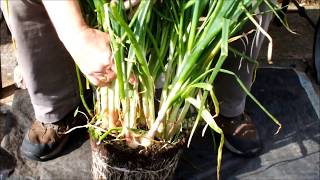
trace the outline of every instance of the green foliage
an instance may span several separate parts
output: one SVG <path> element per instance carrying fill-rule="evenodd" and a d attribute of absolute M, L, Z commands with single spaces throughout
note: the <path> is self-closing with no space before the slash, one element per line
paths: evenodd
<path fill-rule="evenodd" d="M 222 156 L 222 147 L 224 140 L 223 132 L 215 123 L 214 118 L 219 115 L 219 104 L 214 92 L 214 81 L 220 72 L 235 75 L 231 72 L 222 69 L 222 65 L 226 61 L 230 51 L 238 56 L 242 57 L 252 63 L 257 63 L 243 53 L 228 47 L 229 39 L 236 35 L 246 23 L 250 21 L 256 23 L 253 19 L 257 9 L 262 3 L 266 3 L 274 12 L 274 5 L 267 0 L 187 0 L 171 0 L 159 1 L 155 0 L 141 1 L 139 5 L 125 10 L 123 0 L 114 1 L 96 0 L 80 0 L 87 21 L 90 25 L 108 33 L 110 37 L 117 78 L 110 87 L 105 87 L 97 89 L 97 101 L 92 122 L 97 127 L 105 129 L 103 133 L 98 129 L 89 132 L 101 142 L 108 136 L 112 136 L 118 139 L 126 139 L 129 146 L 135 147 L 139 145 L 148 146 L 155 140 L 169 143 L 175 141 L 183 129 L 192 129 L 189 143 L 198 124 L 203 120 L 207 125 L 222 136 L 218 151 L 218 173 Z M 238 83 L 244 90 L 273 121 L 280 124 L 250 93 L 236 76 Z M 186 118 L 191 105 L 195 107 L 198 113 L 192 125 Z M 214 115 L 210 114 L 207 103 L 209 98 L 214 104 Z M 134 83 L 129 81 L 135 79 Z"/>

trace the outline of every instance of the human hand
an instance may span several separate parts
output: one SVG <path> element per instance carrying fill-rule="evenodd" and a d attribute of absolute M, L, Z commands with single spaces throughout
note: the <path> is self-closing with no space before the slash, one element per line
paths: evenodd
<path fill-rule="evenodd" d="M 107 86 L 116 78 L 110 45 L 109 36 L 108 34 L 92 28 L 86 27 L 78 34 L 76 39 L 72 38 L 73 39 L 70 43 L 66 42 L 64 43 L 72 56 L 74 60 L 79 67 L 81 71 L 88 79 L 91 83 L 97 86 Z"/>
<path fill-rule="evenodd" d="M 128 9 L 133 8 L 137 6 L 138 4 L 139 6 L 140 0 L 125 0 L 124 2 L 124 6 L 125 10 L 130 10 Z M 110 2 L 116 2 L 119 0 L 113 0 Z"/>
<path fill-rule="evenodd" d="M 114 68 L 114 63 L 112 57 L 112 52 L 111 52 L 109 36 L 108 34 L 92 28 L 84 28 L 81 34 L 82 34 L 79 44 L 69 50 L 69 51 L 82 72 L 88 79 L 91 83 L 97 86 L 107 86 L 116 78 L 116 74 Z M 140 0 L 125 0 L 124 5 L 126 10 L 133 8 L 139 5 Z M 131 84 L 136 84 L 137 80 L 131 75 L 129 80 Z M 78 48 L 77 47 L 78 45 L 83 46 Z"/>
<path fill-rule="evenodd" d="M 133 7 L 137 6 L 140 2 L 140 0 L 128 0 L 124 1 L 124 6 L 126 10 L 131 9 L 129 8 Z"/>
<path fill-rule="evenodd" d="M 43 1 L 42 1 L 54 26 L 60 39 L 63 43 L 84 75 L 88 78 L 91 83 L 98 86 L 107 86 L 116 76 L 114 70 L 109 38 L 108 34 L 92 28 L 89 28 L 82 17 L 81 10 L 78 0 L 58 1 Z"/>

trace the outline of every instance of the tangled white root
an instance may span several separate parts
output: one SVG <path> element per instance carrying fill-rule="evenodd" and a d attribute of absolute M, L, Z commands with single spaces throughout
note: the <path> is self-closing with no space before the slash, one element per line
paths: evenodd
<path fill-rule="evenodd" d="M 106 157 L 101 155 L 99 152 L 93 151 L 92 154 L 92 162 L 93 160 L 92 167 L 93 179 L 98 180 L 102 179 L 119 180 L 161 180 L 170 179 L 174 172 L 177 166 L 180 157 L 182 153 L 182 150 L 179 150 L 174 156 L 168 159 L 164 159 L 161 161 L 154 162 L 151 167 L 146 167 L 146 169 L 139 168 L 135 169 L 130 169 L 130 163 L 122 165 L 124 167 L 116 167 L 108 163 L 111 161 Z"/>

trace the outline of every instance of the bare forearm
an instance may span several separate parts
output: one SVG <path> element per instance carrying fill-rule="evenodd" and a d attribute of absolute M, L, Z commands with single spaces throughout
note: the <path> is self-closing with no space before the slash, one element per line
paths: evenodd
<path fill-rule="evenodd" d="M 80 34 L 84 29 L 88 28 L 82 16 L 80 6 L 78 2 L 78 0 L 43 0 L 43 3 L 55 28 L 62 42 L 66 43 L 71 40 L 70 39 L 75 37 L 75 35 Z"/>
<path fill-rule="evenodd" d="M 115 71 L 114 73 L 112 54 L 110 46 L 109 35 L 96 29 L 90 28 L 85 22 L 82 16 L 80 6 L 78 0 L 42 0 L 43 3 L 54 26 L 60 39 L 80 69 L 92 83 L 98 86 L 107 86 L 116 76 Z M 131 5 L 136 6 L 140 0 L 133 0 Z M 126 1 L 128 8 L 130 7 L 130 2 Z"/>
<path fill-rule="evenodd" d="M 92 83 L 98 86 L 104 86 L 109 84 L 115 77 L 113 70 L 111 51 L 109 39 L 109 35 L 96 29 L 88 27 L 83 18 L 78 0 L 43 0 L 43 3 L 56 30 L 60 39 L 80 69 Z"/>

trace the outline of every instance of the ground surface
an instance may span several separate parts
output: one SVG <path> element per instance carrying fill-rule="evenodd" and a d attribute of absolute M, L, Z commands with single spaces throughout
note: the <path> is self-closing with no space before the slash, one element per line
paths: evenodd
<path fill-rule="evenodd" d="M 317 179 L 319 176 L 319 151 L 320 111 L 317 115 L 316 109 L 319 109 L 319 99 L 314 102 L 310 101 L 315 97 L 310 89 L 305 85 L 311 81 L 304 81 L 304 75 L 298 74 L 292 69 L 285 69 L 263 68 L 258 70 L 256 81 L 252 88 L 252 92 L 261 102 L 282 123 L 283 127 L 279 134 L 275 135 L 277 127 L 266 116 L 252 101 L 248 100 L 246 110 L 254 120 L 260 133 L 264 148 L 260 156 L 253 158 L 245 158 L 236 156 L 225 150 L 222 162 L 222 179 L 237 179 L 241 180 L 250 179 L 262 179 L 267 180 L 280 179 L 284 180 Z M 216 156 L 213 152 L 211 134 L 209 133 L 202 139 L 200 135 L 200 131 L 194 139 L 190 148 L 185 150 L 181 161 L 176 172 L 176 179 L 192 180 L 197 179 L 210 179 L 215 176 L 216 171 L 214 167 Z M 313 98 L 308 99 L 308 94 Z M 313 102 L 317 107 L 313 106 Z"/>
<path fill-rule="evenodd" d="M 295 118 L 299 117 L 303 118 L 303 114 L 309 114 L 308 119 L 303 121 L 307 124 L 299 124 L 300 121 L 294 120 L 296 124 L 290 125 L 291 129 L 285 129 L 283 133 L 278 137 L 267 141 L 268 149 L 259 157 L 250 161 L 240 158 L 234 164 L 226 163 L 225 168 L 231 170 L 229 175 L 223 174 L 228 179 L 255 179 L 263 177 L 266 179 L 273 179 L 277 177 L 280 179 L 316 179 L 319 175 L 319 120 L 310 107 L 311 102 L 301 98 L 301 101 L 295 101 L 294 103 L 307 108 L 303 110 L 295 106 L 288 105 L 284 110 L 290 110 L 297 113 Z M 85 138 L 81 140 L 73 141 L 68 149 L 64 152 L 64 156 L 52 161 L 41 163 L 36 163 L 22 158 L 19 154 L 19 148 L 23 134 L 32 121 L 33 113 L 27 93 L 21 90 L 15 92 L 15 94 L 1 100 L 0 127 L 0 137 L 1 147 L 4 147 L 14 158 L 10 157 L 7 152 L 0 149 L 0 170 L 15 165 L 15 170 L 11 178 L 23 177 L 24 180 L 28 177 L 46 179 L 54 179 L 58 176 L 67 179 L 86 179 L 90 178 L 91 156 L 88 142 Z M 273 60 L 274 64 L 270 65 L 266 63 L 266 43 L 260 56 L 262 67 L 288 67 L 293 68 L 301 72 L 306 72 L 311 82 L 314 82 L 313 73 L 311 66 L 312 62 L 313 29 L 308 22 L 294 13 L 290 13 L 288 19 L 291 28 L 299 34 L 296 35 L 288 33 L 283 27 L 271 26 L 269 32 L 273 38 L 274 43 Z M 6 86 L 13 83 L 13 69 L 16 65 L 13 46 L 11 40 L 3 23 L 1 23 L 0 34 L 1 69 L 2 79 L 2 86 Z M 315 6 L 310 6 L 307 12 L 315 22 L 320 14 L 319 5 Z M 206 173 L 208 174 L 195 173 L 189 176 L 198 179 L 207 179 L 208 176 L 214 177 L 214 167 Z M 312 85 L 316 93 L 313 97 L 319 100 L 319 86 L 313 83 Z M 176 177 L 179 178 L 186 176 L 181 175 L 183 165 L 180 164 Z M 287 78 L 286 73 L 277 73 L 280 82 L 284 80 L 281 78 Z M 227 153 L 223 162 L 235 157 Z M 297 169 L 304 170 L 307 176 L 298 173 Z M 277 108 L 273 107 L 276 114 L 284 112 L 278 112 Z M 293 93 L 288 99 L 296 98 Z M 316 109 L 313 111 L 320 111 L 320 109 Z M 291 175 L 284 178 L 284 175 Z M 184 157 L 188 158 L 187 153 Z M 270 103 L 270 100 L 264 103 Z M 190 172 L 194 172 L 191 168 Z M 285 121 L 290 123 L 290 120 Z"/>

